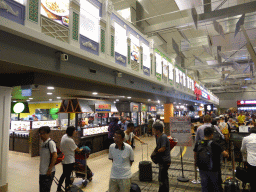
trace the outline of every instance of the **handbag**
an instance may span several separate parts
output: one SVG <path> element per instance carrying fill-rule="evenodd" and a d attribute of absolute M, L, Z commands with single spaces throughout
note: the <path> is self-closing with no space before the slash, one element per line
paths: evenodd
<path fill-rule="evenodd" d="M 239 166 L 235 168 L 237 169 L 236 170 L 235 177 L 242 181 L 244 183 L 249 183 L 249 178 L 247 169 L 245 167 L 241 167 Z"/>
<path fill-rule="evenodd" d="M 178 142 L 177 139 L 168 137 L 170 144 L 170 150 L 171 150 L 176 146 Z"/>
<path fill-rule="evenodd" d="M 159 159 L 160 157 L 157 151 L 158 151 L 157 146 L 152 153 L 151 156 L 151 160 L 156 164 L 160 163 L 159 162 Z"/>

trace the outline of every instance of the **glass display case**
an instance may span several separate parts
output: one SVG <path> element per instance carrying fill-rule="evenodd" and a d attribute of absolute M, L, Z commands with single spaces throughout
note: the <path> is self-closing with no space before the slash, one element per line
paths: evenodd
<path fill-rule="evenodd" d="M 11 130 L 14 131 L 26 131 L 30 130 L 31 124 L 31 122 L 29 121 L 11 121 Z"/>

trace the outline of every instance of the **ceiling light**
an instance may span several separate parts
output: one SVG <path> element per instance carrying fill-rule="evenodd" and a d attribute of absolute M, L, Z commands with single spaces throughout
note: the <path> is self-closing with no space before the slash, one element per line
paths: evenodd
<path fill-rule="evenodd" d="M 179 104 L 181 104 L 180 102 Z"/>
<path fill-rule="evenodd" d="M 49 101 L 52 101 L 52 99 L 49 99 Z"/>
<path fill-rule="evenodd" d="M 29 98 L 31 100 L 34 98 Z"/>
<path fill-rule="evenodd" d="M 119 99 L 116 99 L 116 101 L 119 101 Z"/>
<path fill-rule="evenodd" d="M 52 93 L 50 92 L 48 92 L 47 95 L 52 95 Z"/>
<path fill-rule="evenodd" d="M 131 99 L 130 95 L 129 97 L 126 98 Z"/>
<path fill-rule="evenodd" d="M 16 102 L 18 101 L 14 101 L 12 102 Z"/>
<path fill-rule="evenodd" d="M 161 106 L 163 106 L 162 104 Z"/>
<path fill-rule="evenodd" d="M 119 97 L 125 98 L 125 96 L 121 96 Z"/>
<path fill-rule="evenodd" d="M 99 94 L 96 92 L 91 93 L 94 95 L 95 95 Z"/>
<path fill-rule="evenodd" d="M 57 97 L 57 99 L 61 99 L 61 97 Z"/>
<path fill-rule="evenodd" d="M 151 99 L 148 99 L 148 101 L 151 101 Z"/>
<path fill-rule="evenodd" d="M 48 90 L 53 90 L 55 88 L 53 87 L 47 87 Z"/>
<path fill-rule="evenodd" d="M 159 99 L 157 102 L 160 103 Z"/>
<path fill-rule="evenodd" d="M 31 100 L 25 100 L 29 102 Z"/>

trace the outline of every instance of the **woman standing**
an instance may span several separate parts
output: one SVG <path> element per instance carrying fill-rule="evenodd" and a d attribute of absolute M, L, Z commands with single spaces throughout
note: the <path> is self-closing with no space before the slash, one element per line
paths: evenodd
<path fill-rule="evenodd" d="M 60 149 L 64 154 L 64 159 L 62 162 L 63 168 L 63 172 L 60 178 L 57 190 L 57 192 L 62 192 L 61 187 L 65 178 L 65 191 L 70 191 L 71 183 L 70 177 L 74 167 L 75 161 L 75 151 L 79 151 L 78 152 L 82 151 L 82 149 L 79 149 L 72 138 L 76 132 L 76 131 L 75 127 L 71 126 L 72 127 L 68 127 L 66 131 L 66 134 L 62 137 L 60 145 Z"/>

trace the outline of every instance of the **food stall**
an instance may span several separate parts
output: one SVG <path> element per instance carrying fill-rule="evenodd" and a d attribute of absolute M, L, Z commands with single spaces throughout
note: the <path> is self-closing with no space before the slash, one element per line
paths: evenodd
<path fill-rule="evenodd" d="M 154 106 L 149 106 L 149 108 L 148 117 L 150 114 L 155 122 L 157 112 L 157 108 L 154 104 Z"/>

